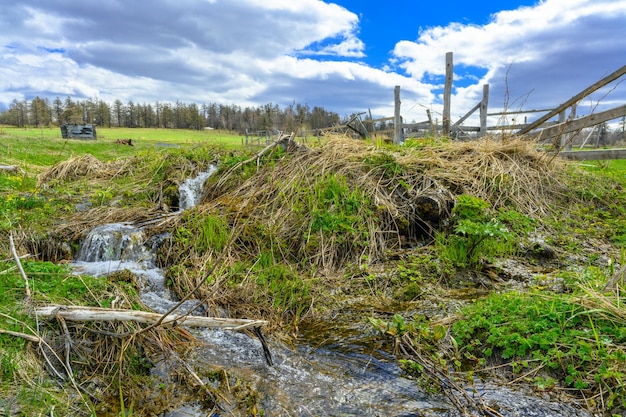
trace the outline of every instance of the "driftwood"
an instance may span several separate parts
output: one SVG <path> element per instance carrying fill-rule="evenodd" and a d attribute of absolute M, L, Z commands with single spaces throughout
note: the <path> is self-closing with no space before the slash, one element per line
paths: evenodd
<path fill-rule="evenodd" d="M 44 340 L 38 336 L 33 335 L 20 332 L 10 331 L 11 330 L 1 329 L 0 327 L 0 334 L 5 334 L 13 336 L 22 338 L 29 341 L 36 343 L 42 343 Z"/>
<path fill-rule="evenodd" d="M 10 165 L 0 165 L 0 171 L 11 171 L 18 172 L 21 170 L 18 166 Z"/>
<path fill-rule="evenodd" d="M 61 317 L 66 320 L 83 322 L 90 321 L 131 321 L 139 323 L 150 324 L 160 323 L 167 324 L 182 325 L 192 327 L 198 327 L 219 328 L 227 330 L 238 330 L 266 325 L 268 321 L 262 320 L 240 319 L 207 317 L 184 315 L 173 313 L 168 314 L 164 319 L 162 314 L 134 310 L 118 309 L 110 309 L 91 307 L 53 305 L 36 308 L 35 312 L 39 317 L 52 318 Z"/>
<path fill-rule="evenodd" d="M 31 293 L 28 279 L 23 268 L 18 255 L 16 251 L 12 234 L 9 235 L 10 246 L 11 252 L 22 277 L 25 283 L 25 297 L 26 295 L 25 301 L 28 303 L 31 297 Z"/>

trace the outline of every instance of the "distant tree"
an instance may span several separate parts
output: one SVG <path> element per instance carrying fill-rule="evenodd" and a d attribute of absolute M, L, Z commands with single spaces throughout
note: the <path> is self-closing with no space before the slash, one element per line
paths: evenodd
<path fill-rule="evenodd" d="M 32 125 L 37 127 L 48 126 L 51 122 L 50 118 L 49 105 L 47 99 L 43 99 L 37 96 L 30 103 L 30 121 Z"/>
<path fill-rule="evenodd" d="M 117 127 L 121 127 L 124 122 L 124 114 L 123 112 L 124 108 L 123 104 L 121 100 L 117 99 L 118 100 L 115 100 L 113 104 L 113 108 L 114 120 Z"/>
<path fill-rule="evenodd" d="M 170 104 L 168 103 L 164 103 L 162 107 L 162 114 L 163 128 L 170 128 L 175 126 L 172 126 L 173 114 L 172 108 Z"/>
<path fill-rule="evenodd" d="M 309 121 L 312 129 L 317 129 L 332 126 L 339 123 L 339 117 L 337 113 L 329 112 L 323 108 L 317 106 L 312 109 L 310 119 Z"/>
<path fill-rule="evenodd" d="M 111 127 L 111 109 L 109 105 L 105 102 L 98 99 L 95 119 L 95 123 L 100 126 L 104 126 Z"/>
<path fill-rule="evenodd" d="M 64 100 L 63 110 L 60 117 L 60 123 L 63 124 L 70 123 L 74 124 L 78 124 L 83 122 L 83 111 L 82 106 L 75 102 L 69 97 Z"/>
<path fill-rule="evenodd" d="M 19 101 L 15 98 L 9 107 L 7 120 L 9 124 L 19 127 L 24 127 L 28 124 L 27 113 L 27 101 Z"/>
<path fill-rule="evenodd" d="M 54 121 L 59 124 L 61 124 L 61 117 L 63 110 L 63 103 L 59 97 L 56 97 L 53 101 L 53 113 Z"/>
<path fill-rule="evenodd" d="M 126 111 L 125 126 L 131 128 L 137 127 L 137 114 L 136 107 L 132 100 L 129 100 L 129 101 L 126 107 Z"/>

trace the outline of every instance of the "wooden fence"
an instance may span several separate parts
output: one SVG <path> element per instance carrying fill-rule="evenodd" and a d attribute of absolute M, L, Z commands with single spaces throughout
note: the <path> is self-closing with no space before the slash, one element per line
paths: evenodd
<path fill-rule="evenodd" d="M 564 150 L 563 156 L 574 158 L 595 158 L 602 159 L 618 157 L 626 157 L 626 150 L 613 150 L 609 152 L 588 152 L 570 157 L 571 144 L 577 135 L 581 135 L 584 129 L 593 127 L 618 118 L 626 116 L 626 105 L 620 106 L 580 118 L 576 118 L 576 104 L 596 91 L 626 74 L 626 65 L 598 81 L 553 109 L 505 111 L 498 113 L 488 113 L 489 85 L 484 84 L 482 100 L 453 124 L 450 116 L 452 87 L 453 83 L 453 54 L 449 51 L 446 55 L 446 71 L 442 120 L 440 124 L 433 122 L 431 112 L 427 110 L 427 120 L 419 123 L 405 124 L 402 120 L 400 108 L 400 86 L 394 88 L 394 117 L 361 120 L 360 116 L 364 113 L 355 116 L 344 125 L 326 129 L 344 129 L 362 137 L 381 135 L 393 136 L 393 143 L 401 143 L 404 139 L 404 135 L 413 133 L 456 137 L 482 137 L 490 131 L 508 131 L 512 134 L 523 135 L 529 138 L 546 142 L 551 141 L 559 151 Z M 487 126 L 487 116 L 503 116 L 529 113 L 546 113 L 532 123 L 506 126 Z M 475 111 L 479 111 L 479 126 L 466 126 L 462 125 Z M 386 124 L 393 120 L 393 129 L 375 130 L 376 125 L 380 123 Z M 557 115 L 558 121 L 549 121 Z"/>
<path fill-rule="evenodd" d="M 464 115 L 453 123 L 451 119 L 451 95 L 453 83 L 453 55 L 450 51 L 446 55 L 446 64 L 442 119 L 440 124 L 434 121 L 430 111 L 426 110 L 427 120 L 417 123 L 404 123 L 401 116 L 400 85 L 394 88 L 394 116 L 372 119 L 370 110 L 368 118 L 361 118 L 369 112 L 364 112 L 354 115 L 343 124 L 315 130 L 301 130 L 296 138 L 305 143 L 310 136 L 319 139 L 327 132 L 338 132 L 364 138 L 376 136 L 388 137 L 398 144 L 403 143 L 405 134 L 413 136 L 444 136 L 456 138 L 465 138 L 482 137 L 490 132 L 497 131 L 502 133 L 506 131 L 512 135 L 522 135 L 533 140 L 551 143 L 561 156 L 573 159 L 626 159 L 626 149 L 599 150 L 593 151 L 572 151 L 571 146 L 575 138 L 591 128 L 598 127 L 605 122 L 626 116 L 626 104 L 607 110 L 582 117 L 576 117 L 576 105 L 584 98 L 626 74 L 626 65 L 588 87 L 553 109 L 504 111 L 496 113 L 488 113 L 489 93 L 489 84 L 483 85 L 482 99 Z M 488 116 L 506 117 L 512 114 L 545 113 L 533 123 L 487 126 Z M 282 134 L 280 130 L 250 132 L 246 131 L 245 140 L 241 139 L 244 145 L 257 145 L 266 144 Z M 479 112 L 479 126 L 464 126 L 463 124 L 475 111 Z M 583 146 L 594 131 L 593 128 L 583 142 Z M 377 125 L 382 125 L 383 129 L 377 129 Z M 549 121 L 557 116 L 557 121 Z"/>

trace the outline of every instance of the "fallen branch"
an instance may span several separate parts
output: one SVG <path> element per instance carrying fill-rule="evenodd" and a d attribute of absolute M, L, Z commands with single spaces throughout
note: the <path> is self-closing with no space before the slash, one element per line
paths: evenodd
<path fill-rule="evenodd" d="M 4 329 L 0 329 L 0 334 L 5 334 L 13 336 L 22 338 L 29 341 L 36 343 L 42 343 L 43 339 L 37 336 L 8 330 Z"/>
<path fill-rule="evenodd" d="M 53 305 L 36 308 L 35 313 L 42 317 L 49 318 L 54 318 L 59 316 L 67 320 L 83 322 L 90 321 L 131 321 L 139 323 L 150 324 L 160 323 L 165 324 L 182 325 L 192 327 L 196 327 L 219 328 L 227 330 L 239 330 L 259 326 L 267 325 L 267 321 L 263 320 L 240 319 L 207 317 L 184 315 L 173 313 L 167 315 L 164 319 L 162 314 L 134 310 L 118 309 L 109 309 L 92 307 L 70 306 Z"/>
<path fill-rule="evenodd" d="M 17 166 L 11 165 L 0 165 L 0 171 L 9 171 L 18 172 L 22 170 Z"/>
<path fill-rule="evenodd" d="M 226 182 L 229 177 L 241 167 L 254 161 L 256 161 L 258 166 L 260 165 L 261 157 L 271 150 L 280 145 L 287 151 L 291 145 L 295 143 L 293 140 L 296 132 L 292 132 L 291 135 L 280 135 L 277 140 L 269 144 L 264 148 L 248 159 L 243 161 L 240 161 L 228 170 L 220 179 L 215 186 L 220 187 Z"/>
<path fill-rule="evenodd" d="M 28 279 L 23 268 L 19 257 L 16 251 L 14 243 L 12 234 L 9 235 L 10 247 L 11 251 L 17 266 L 23 279 L 24 279 L 26 296 L 25 300 L 27 303 L 30 301 L 31 295 Z"/>

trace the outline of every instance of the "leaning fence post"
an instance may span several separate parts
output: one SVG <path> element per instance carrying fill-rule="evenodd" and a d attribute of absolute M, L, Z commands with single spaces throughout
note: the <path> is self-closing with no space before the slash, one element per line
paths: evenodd
<path fill-rule="evenodd" d="M 487 112 L 488 108 L 489 90 L 489 84 L 483 84 L 483 97 L 480 106 L 480 127 L 479 136 L 482 137 L 487 134 Z"/>
<path fill-rule="evenodd" d="M 449 51 L 446 55 L 446 74 L 444 90 L 443 105 L 442 136 L 450 136 L 450 112 L 451 102 L 450 104 L 453 78 L 453 53 Z"/>

